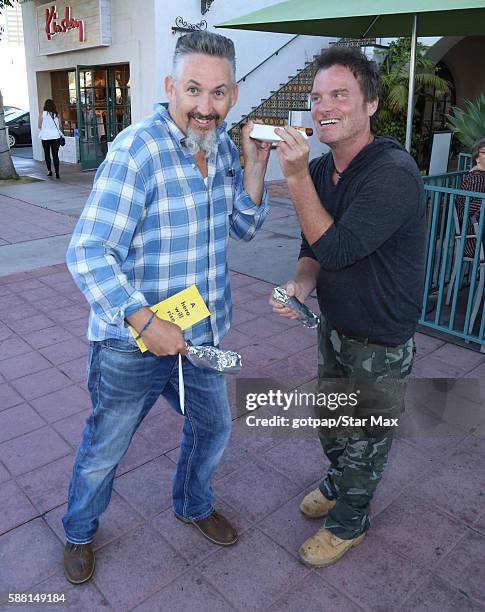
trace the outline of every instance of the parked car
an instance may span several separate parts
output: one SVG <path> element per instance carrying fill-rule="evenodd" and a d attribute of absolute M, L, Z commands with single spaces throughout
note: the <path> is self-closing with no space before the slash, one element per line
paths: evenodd
<path fill-rule="evenodd" d="M 29 111 L 24 111 L 20 110 L 5 117 L 5 123 L 8 128 L 9 138 L 9 145 L 11 148 L 17 145 L 22 144 L 32 145 L 31 133 L 30 116 Z"/>
<path fill-rule="evenodd" d="M 12 106 L 8 106 L 4 105 L 4 114 L 6 115 L 16 111 L 20 111 L 21 109 L 17 107 Z"/>

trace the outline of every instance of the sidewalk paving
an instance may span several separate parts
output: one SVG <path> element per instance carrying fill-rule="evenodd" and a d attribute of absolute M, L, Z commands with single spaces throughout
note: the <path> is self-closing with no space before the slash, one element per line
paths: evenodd
<path fill-rule="evenodd" d="M 7 608 L 14 610 L 208 610 L 253 610 L 430 611 L 485 610 L 485 430 L 484 391 L 485 355 L 417 333 L 418 355 L 409 385 L 406 410 L 387 470 L 372 506 L 373 525 L 364 543 L 331 568 L 313 571 L 298 563 L 298 546 L 320 526 L 299 513 L 298 502 L 323 476 L 325 465 L 317 437 L 254 433 L 245 424 L 245 408 L 236 402 L 234 377 L 228 380 L 234 420 L 232 438 L 218 470 L 214 486 L 219 509 L 235 522 L 242 537 L 235 547 L 224 549 L 209 544 L 192 528 L 174 519 L 171 509 L 170 482 L 177 459 L 182 419 L 161 399 L 143 422 L 118 470 L 112 500 L 96 538 L 97 566 L 93 581 L 77 588 L 66 583 L 62 571 L 62 517 L 73 458 L 90 405 L 85 380 L 87 306 L 61 259 L 53 265 L 42 265 L 44 254 L 39 252 L 36 266 L 26 262 L 22 271 L 0 276 L 0 558 L 0 591 L 65 592 L 67 603 L 61 606 L 30 605 Z M 266 300 L 273 286 L 293 269 L 299 241 L 294 215 L 281 184 L 271 188 L 274 207 L 259 237 L 239 253 L 239 244 L 231 250 L 231 277 L 234 296 L 234 323 L 224 345 L 243 354 L 242 378 L 272 378 L 298 389 L 310 389 L 316 377 L 316 333 L 273 316 Z M 68 237 L 75 214 L 41 209 L 35 202 L 34 190 L 22 198 L 10 188 L 0 188 L 2 217 L 18 229 L 0 249 L 0 255 L 17 244 L 34 244 L 28 210 L 38 226 Z M 47 201 L 49 185 L 39 184 L 40 201 Z M 81 188 L 90 181 L 83 175 Z"/>

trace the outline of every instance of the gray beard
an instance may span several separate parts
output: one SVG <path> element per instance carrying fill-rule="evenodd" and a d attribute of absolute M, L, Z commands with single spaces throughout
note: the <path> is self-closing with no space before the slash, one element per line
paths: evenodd
<path fill-rule="evenodd" d="M 217 153 L 218 147 L 216 132 L 216 130 L 212 130 L 206 133 L 196 132 L 193 128 L 189 126 L 187 131 L 187 135 L 185 140 L 185 144 L 187 148 L 192 155 L 196 155 L 198 152 L 203 152 L 207 158 L 212 153 Z"/>

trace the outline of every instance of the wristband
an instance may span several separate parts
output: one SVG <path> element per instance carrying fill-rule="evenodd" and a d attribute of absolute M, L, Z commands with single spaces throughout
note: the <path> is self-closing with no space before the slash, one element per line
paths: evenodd
<path fill-rule="evenodd" d="M 143 333 L 145 332 L 152 322 L 156 315 L 156 312 L 153 312 L 149 319 L 147 321 L 142 329 L 139 333 L 138 336 L 135 337 L 135 340 L 139 340 L 142 336 Z"/>

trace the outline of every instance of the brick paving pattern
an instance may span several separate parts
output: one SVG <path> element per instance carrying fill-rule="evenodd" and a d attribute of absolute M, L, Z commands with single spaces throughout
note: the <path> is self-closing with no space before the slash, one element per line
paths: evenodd
<path fill-rule="evenodd" d="M 0 591 L 64 592 L 68 602 L 63 606 L 15 606 L 11 610 L 181 610 L 218 611 L 241 610 L 418 611 L 485 610 L 485 430 L 484 389 L 485 355 L 417 333 L 418 352 L 402 425 L 409 434 L 394 441 L 390 461 L 372 507 L 372 527 L 364 543 L 333 567 L 311 571 L 298 562 L 297 547 L 320 526 L 298 512 L 299 499 L 316 485 L 326 468 L 317 437 L 254 435 L 245 424 L 244 407 L 236 405 L 234 378 L 228 382 L 234 420 L 232 438 L 215 477 L 214 487 L 219 509 L 237 525 L 241 542 L 227 550 L 211 545 L 192 528 L 177 521 L 172 514 L 170 484 L 177 459 L 182 418 L 160 399 L 139 429 L 117 472 L 113 497 L 96 537 L 97 567 L 92 582 L 75 588 L 64 580 L 62 568 L 63 536 L 61 522 L 73 459 L 90 406 L 85 380 L 87 306 L 62 263 L 0 277 Z M 266 300 L 274 284 L 247 274 L 231 272 L 235 303 L 234 325 L 223 345 L 243 354 L 242 378 L 274 378 L 297 388 L 310 389 L 316 377 L 316 336 L 313 332 L 273 317 Z M 74 216 L 44 210 L 25 225 L 33 205 L 26 202 L 8 217 L 13 202 L 0 201 L 6 215 L 0 239 L 7 243 L 34 240 L 42 231 L 70 233 Z M 294 218 L 283 183 L 269 186 L 274 203 L 269 222 Z M 424 378 L 436 378 L 431 386 Z"/>

